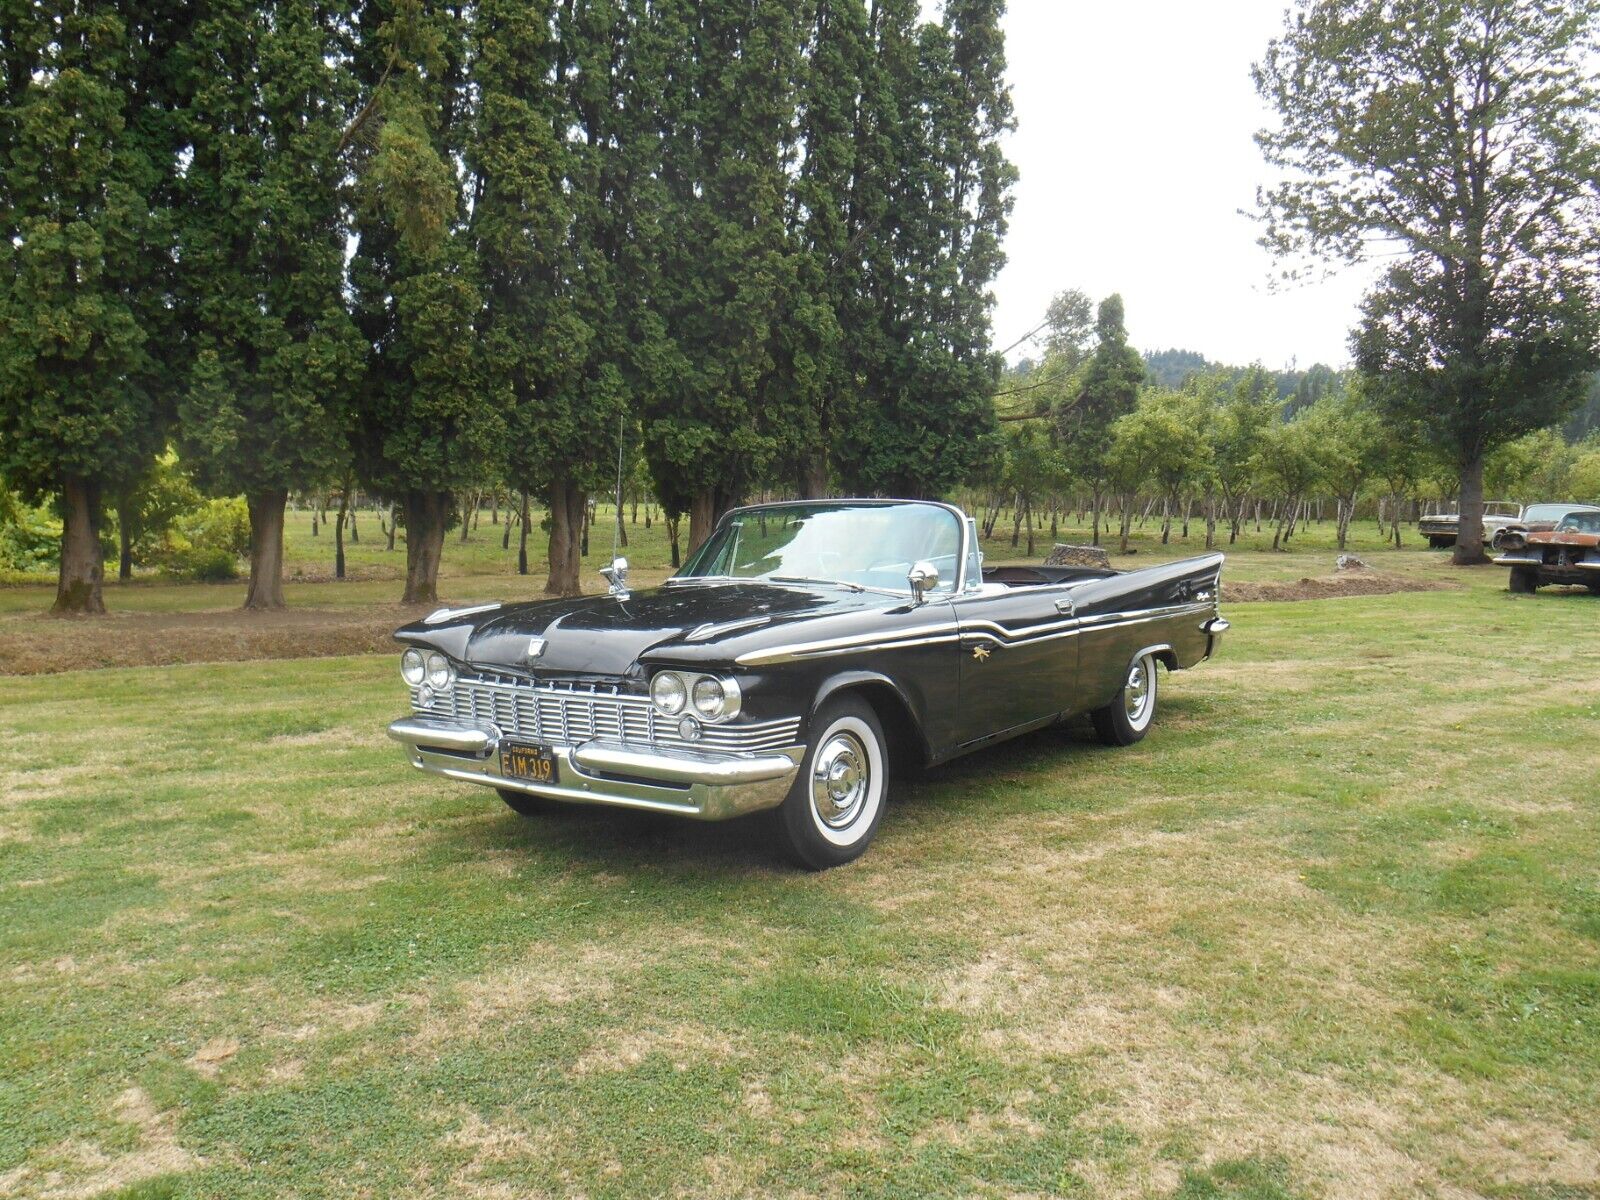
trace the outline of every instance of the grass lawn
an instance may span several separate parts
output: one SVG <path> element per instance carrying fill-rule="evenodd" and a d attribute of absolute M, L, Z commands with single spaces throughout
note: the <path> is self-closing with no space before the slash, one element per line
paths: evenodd
<path fill-rule="evenodd" d="M 777 865 L 756 822 L 710 827 L 592 810 L 533 822 L 513 816 L 491 793 L 414 774 L 381 732 L 402 705 L 392 656 L 114 670 L 3 680 L 0 707 L 0 1197 L 471 1197 L 688 1195 L 1342 1197 L 1600 1197 L 1600 600 L 1567 592 L 1511 597 L 1500 570 L 1462 573 L 1460 590 L 1235 607 L 1223 658 L 1167 681 L 1152 736 L 1129 750 L 1100 749 L 1080 730 L 1047 732 L 968 759 L 897 790 L 875 847 L 857 865 L 816 876 Z"/>
<path fill-rule="evenodd" d="M 325 527 L 315 539 L 310 534 L 309 513 L 290 513 L 286 531 L 286 602 L 291 606 L 338 608 L 398 603 L 403 587 L 405 554 L 403 534 L 390 552 L 370 515 L 363 523 L 363 542 L 347 546 L 347 580 L 333 580 L 333 539 Z M 544 535 L 535 512 L 529 549 L 530 576 L 517 576 L 517 542 L 502 550 L 502 527 L 491 525 L 487 510 L 463 543 L 457 530 L 446 537 L 440 575 L 440 595 L 455 602 L 540 595 L 546 573 Z M 1271 547 L 1272 526 L 1246 527 L 1237 546 L 1228 546 L 1226 527 L 1219 532 L 1218 549 L 1235 554 L 1227 577 L 1242 582 L 1270 582 L 1325 575 L 1333 568 L 1335 528 L 1331 519 L 1297 534 L 1290 553 L 1254 553 Z M 122 585 L 109 577 L 105 586 L 106 606 L 113 612 L 174 612 L 237 608 L 244 600 L 244 580 L 222 584 L 171 583 L 151 574 Z M 1394 551 L 1372 520 L 1353 523 L 1348 547 L 1382 571 L 1449 573 L 1447 553 L 1426 551 L 1412 530 L 1405 530 L 1406 548 Z M 654 584 L 671 572 L 665 527 L 658 521 L 646 530 L 642 515 L 638 526 L 629 526 L 629 545 L 619 551 L 629 559 L 635 586 Z M 1187 541 L 1175 532 L 1168 546 L 1159 542 L 1159 521 L 1153 520 L 1134 533 L 1131 556 L 1112 556 L 1119 567 L 1130 568 L 1204 552 L 1204 523 L 1193 522 Z M 10 575 L 0 582 L 0 615 L 40 613 L 54 601 L 54 574 Z M 1053 544 L 1047 529 L 1036 534 L 1035 555 L 1027 556 L 1025 540 L 1011 546 L 1009 523 L 1002 521 L 983 546 L 986 563 L 1040 562 Z M 598 572 L 611 558 L 610 512 L 606 507 L 583 563 L 582 584 L 593 592 L 606 587 Z M 1089 543 L 1089 528 L 1063 524 L 1058 540 Z M 1103 533 L 1102 541 L 1114 551 L 1116 536 Z"/>

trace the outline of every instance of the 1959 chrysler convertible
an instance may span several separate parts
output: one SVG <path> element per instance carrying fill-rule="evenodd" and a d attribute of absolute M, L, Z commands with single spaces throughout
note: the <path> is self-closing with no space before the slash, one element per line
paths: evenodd
<path fill-rule="evenodd" d="M 861 855 L 878 828 L 892 774 L 897 767 L 932 765 L 1074 715 L 1088 713 L 1102 741 L 1125 746 L 1144 737 L 1158 706 L 1157 667 L 1185 669 L 1213 655 L 1229 624 L 1218 615 L 1219 553 L 1124 573 L 1085 567 L 982 567 L 974 522 L 952 506 L 930 502 L 834 499 L 733 509 L 678 573 L 657 589 L 629 592 L 624 560 L 612 564 L 609 595 L 442 610 L 396 631 L 413 712 L 388 728 L 418 769 L 494 788 L 515 811 L 532 815 L 552 801 L 613 805 L 715 820 L 770 809 L 779 839 L 800 863 L 819 870 Z"/>

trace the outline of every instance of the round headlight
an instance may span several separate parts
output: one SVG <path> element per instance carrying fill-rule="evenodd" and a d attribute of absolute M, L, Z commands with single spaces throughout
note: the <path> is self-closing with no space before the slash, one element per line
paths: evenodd
<path fill-rule="evenodd" d="M 697 679 L 693 687 L 692 696 L 694 707 L 702 716 L 713 720 L 721 715 L 726 699 L 725 691 L 721 682 L 715 678 L 707 676 Z"/>
<path fill-rule="evenodd" d="M 403 679 L 409 686 L 418 686 L 423 682 L 426 676 L 426 667 L 424 654 L 418 649 L 413 647 L 404 651 L 401 662 L 401 671 Z"/>
<path fill-rule="evenodd" d="M 738 715 L 741 707 L 741 693 L 737 681 L 731 678 L 721 679 L 710 676 L 700 676 L 694 680 L 691 697 L 695 711 L 705 720 L 713 722 L 728 720 Z"/>
<path fill-rule="evenodd" d="M 426 680 L 435 690 L 447 690 L 453 682 L 453 671 L 447 658 L 438 652 L 431 652 L 426 657 Z"/>
<path fill-rule="evenodd" d="M 655 676 L 651 684 L 651 697 L 657 709 L 670 716 L 682 712 L 688 699 L 685 683 L 679 675 L 671 672 L 662 672 Z"/>

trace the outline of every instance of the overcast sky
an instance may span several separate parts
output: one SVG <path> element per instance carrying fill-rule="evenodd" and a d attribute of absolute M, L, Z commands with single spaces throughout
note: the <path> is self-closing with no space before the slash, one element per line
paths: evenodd
<path fill-rule="evenodd" d="M 1008 62 L 1018 125 L 1007 151 L 1021 173 L 1006 248 L 1009 262 L 995 284 L 994 344 L 1003 348 L 1038 323 L 1052 294 L 1073 286 L 1098 299 L 1114 291 L 1124 296 L 1131 342 L 1142 350 L 1180 347 L 1229 363 L 1261 362 L 1268 367 L 1348 362 L 1347 336 L 1368 274 L 1350 270 L 1327 282 L 1275 293 L 1267 289 L 1273 261 L 1255 242 L 1256 228 L 1238 209 L 1251 209 L 1256 185 L 1271 179 L 1251 136 L 1268 118 L 1249 81 L 1249 67 L 1281 27 L 1286 0 L 1134 0 L 1119 4 L 1090 4 L 1069 0 L 1010 0 L 1006 24 Z"/>

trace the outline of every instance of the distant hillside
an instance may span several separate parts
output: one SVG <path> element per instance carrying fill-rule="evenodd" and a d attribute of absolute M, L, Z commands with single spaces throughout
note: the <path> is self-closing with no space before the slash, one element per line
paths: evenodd
<path fill-rule="evenodd" d="M 1147 378 L 1155 385 L 1172 388 L 1177 387 L 1193 375 L 1213 371 L 1237 376 L 1247 368 L 1211 361 L 1198 351 L 1172 348 L 1163 350 L 1143 352 Z M 1287 412 L 1291 414 L 1337 387 L 1341 381 L 1341 374 L 1324 364 L 1318 363 L 1305 370 L 1288 369 L 1271 372 L 1276 382 L 1279 398 L 1288 401 Z"/>

